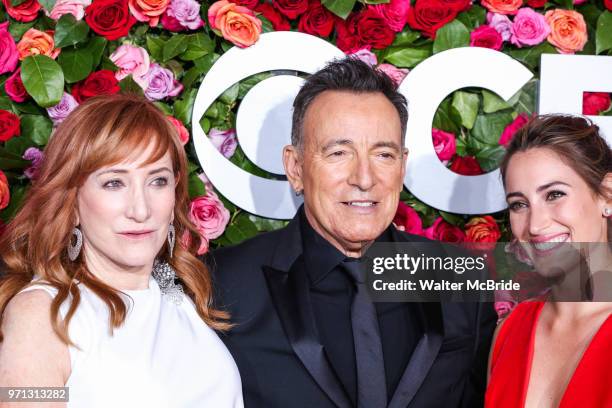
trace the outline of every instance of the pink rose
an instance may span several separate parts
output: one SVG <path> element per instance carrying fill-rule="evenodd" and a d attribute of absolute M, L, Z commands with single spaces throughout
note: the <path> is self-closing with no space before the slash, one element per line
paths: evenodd
<path fill-rule="evenodd" d="M 448 162 L 456 153 L 456 138 L 454 134 L 437 129 L 432 127 L 432 136 L 433 140 L 434 148 L 439 159 L 444 162 Z"/>
<path fill-rule="evenodd" d="M 132 15 L 139 21 L 148 23 L 150 27 L 155 27 L 159 22 L 160 18 L 165 12 L 168 7 L 169 0 L 128 0 L 129 9 Z"/>
<path fill-rule="evenodd" d="M 360 60 L 371 66 L 374 66 L 378 64 L 377 56 L 368 49 L 364 48 L 353 53 L 349 54 L 349 56 Z"/>
<path fill-rule="evenodd" d="M 172 0 L 166 12 L 167 15 L 177 21 L 179 25 L 187 29 L 195 30 L 203 26 L 204 22 L 200 16 L 200 3 L 194 0 Z"/>
<path fill-rule="evenodd" d="M 173 117 L 174 116 L 167 115 L 168 120 L 171 122 L 176 129 L 179 135 L 179 138 L 182 144 L 183 145 L 187 144 L 189 140 L 190 136 L 189 132 L 185 127 L 181 121 Z"/>
<path fill-rule="evenodd" d="M 424 233 L 422 227 L 422 221 L 417 212 L 411 207 L 404 203 L 400 201 L 393 221 L 397 228 L 408 233 L 417 235 L 421 235 Z"/>
<path fill-rule="evenodd" d="M 14 71 L 18 64 L 19 56 L 16 45 L 14 40 L 8 31 L 9 21 L 0 24 L 0 74 Z"/>
<path fill-rule="evenodd" d="M 237 146 L 237 142 L 235 130 L 232 129 L 223 131 L 212 127 L 208 135 L 211 142 L 223 156 L 227 158 L 231 158 L 235 151 Z"/>
<path fill-rule="evenodd" d="M 127 44 L 118 47 L 110 56 L 110 60 L 120 69 L 115 74 L 116 79 L 119 81 L 131 74 L 135 82 L 144 89 L 146 89 L 148 85 L 148 78 L 147 74 L 150 67 L 150 59 L 147 52 L 144 48 Z"/>
<path fill-rule="evenodd" d="M 389 3 L 373 5 L 367 6 L 370 8 L 375 10 L 379 15 L 381 15 L 391 29 L 396 32 L 401 32 L 406 24 L 408 11 L 410 7 L 410 0 L 390 0 Z"/>
<path fill-rule="evenodd" d="M 78 20 L 83 19 L 85 12 L 85 8 L 91 4 L 91 1 L 83 0 L 85 1 L 73 0 L 58 0 L 53 7 L 50 13 L 48 13 L 49 17 L 54 20 L 58 20 L 63 15 L 67 14 L 71 14 Z"/>
<path fill-rule="evenodd" d="M 383 72 L 392 79 L 396 86 L 399 86 L 401 82 L 402 82 L 409 72 L 409 70 L 404 68 L 397 68 L 391 64 L 385 63 L 379 65 L 376 69 Z"/>
<path fill-rule="evenodd" d="M 498 316 L 498 321 L 502 319 L 508 315 L 513 309 L 516 306 L 517 302 L 515 301 L 497 301 L 495 302 L 494 303 L 494 309 Z"/>
<path fill-rule="evenodd" d="M 481 25 L 470 33 L 470 46 L 477 47 L 481 47 L 488 48 L 496 50 L 501 50 L 503 43 L 503 38 L 496 29 L 490 26 L 486 25 Z"/>
<path fill-rule="evenodd" d="M 495 29 L 501 36 L 504 41 L 508 41 L 512 34 L 512 23 L 510 19 L 506 15 L 497 13 L 487 12 L 487 24 Z"/>
<path fill-rule="evenodd" d="M 550 33 L 550 28 L 543 15 L 542 15 L 530 8 L 526 7 L 520 9 L 516 15 L 511 30 L 511 43 L 519 47 L 528 46 L 533 46 L 542 43 Z"/>
<path fill-rule="evenodd" d="M 21 68 L 19 68 L 5 81 L 5 90 L 10 99 L 15 102 L 19 103 L 23 102 L 29 98 L 29 95 L 25 89 L 20 75 L 21 73 Z"/>
<path fill-rule="evenodd" d="M 444 221 L 442 217 L 438 217 L 434 222 L 431 227 L 427 228 L 424 232 L 424 236 L 430 239 L 444 242 L 448 242 L 459 243 L 465 241 L 465 233 L 459 228 Z"/>
<path fill-rule="evenodd" d="M 526 124 L 529 118 L 525 113 L 521 113 L 516 117 L 514 121 L 507 126 L 504 130 L 499 140 L 499 144 L 505 147 L 510 143 L 514 136 L 517 131 Z"/>
<path fill-rule="evenodd" d="M 217 238 L 223 234 L 230 218 L 230 214 L 218 197 L 214 192 L 208 191 L 206 195 L 194 198 L 191 202 L 189 208 L 189 217 L 199 231 L 200 235 L 208 240 Z"/>

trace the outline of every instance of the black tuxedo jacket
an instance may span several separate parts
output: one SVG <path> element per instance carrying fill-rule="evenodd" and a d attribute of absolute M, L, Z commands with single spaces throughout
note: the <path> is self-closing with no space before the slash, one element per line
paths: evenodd
<path fill-rule="evenodd" d="M 285 228 L 258 236 L 239 245 L 214 251 L 206 260 L 213 273 L 216 307 L 230 312 L 235 327 L 221 337 L 234 357 L 241 375 L 246 408 L 350 408 L 352 404 L 328 360 L 325 350 L 318 339 L 313 313 L 310 305 L 309 280 L 302 262 L 294 262 L 303 254 L 299 221 L 296 216 Z M 483 405 L 483 397 L 486 384 L 486 363 L 496 317 L 490 303 L 420 303 L 417 308 L 423 332 L 413 333 L 417 338 L 414 351 L 393 396 L 389 402 L 389 408 L 415 407 L 478 407 Z M 425 241 L 423 238 L 392 229 L 392 235 L 395 242 Z"/>

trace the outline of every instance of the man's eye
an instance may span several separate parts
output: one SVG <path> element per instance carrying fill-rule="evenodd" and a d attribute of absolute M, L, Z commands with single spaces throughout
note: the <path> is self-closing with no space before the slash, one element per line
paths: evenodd
<path fill-rule="evenodd" d="M 395 155 L 391 153 L 387 152 L 383 152 L 379 154 L 379 156 L 386 159 L 390 159 L 395 158 Z"/>
<path fill-rule="evenodd" d="M 556 191 L 552 191 L 547 194 L 546 199 L 548 201 L 554 201 L 566 195 L 564 192 L 559 191 L 555 190 Z"/>
<path fill-rule="evenodd" d="M 340 157 L 344 155 L 345 153 L 345 151 L 344 151 L 340 150 L 342 151 L 336 151 L 331 153 L 330 156 L 333 157 Z"/>

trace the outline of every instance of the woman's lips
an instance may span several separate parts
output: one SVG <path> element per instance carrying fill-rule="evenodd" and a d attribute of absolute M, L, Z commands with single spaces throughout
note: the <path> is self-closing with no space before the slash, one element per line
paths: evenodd
<path fill-rule="evenodd" d="M 145 239 L 149 237 L 153 234 L 153 231 L 141 231 L 137 232 L 124 232 L 119 234 L 127 238 L 137 240 L 141 239 Z"/>

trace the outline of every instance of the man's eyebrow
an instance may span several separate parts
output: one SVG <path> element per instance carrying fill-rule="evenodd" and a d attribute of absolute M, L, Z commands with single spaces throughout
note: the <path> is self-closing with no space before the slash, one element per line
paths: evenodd
<path fill-rule="evenodd" d="M 127 174 L 129 171 L 125 169 L 119 168 L 113 168 L 106 170 L 99 173 L 98 176 L 110 173 L 117 174 Z M 156 174 L 164 171 L 173 172 L 167 167 L 162 167 L 149 171 L 148 175 Z"/>
<path fill-rule="evenodd" d="M 338 145 L 350 145 L 354 143 L 351 140 L 347 139 L 336 139 L 329 142 L 322 147 L 322 152 L 324 153 L 331 148 Z"/>
<path fill-rule="evenodd" d="M 399 151 L 401 150 L 399 145 L 397 143 L 389 141 L 382 141 L 374 144 L 373 148 L 376 148 L 385 147 L 393 149 L 397 151 Z"/>

